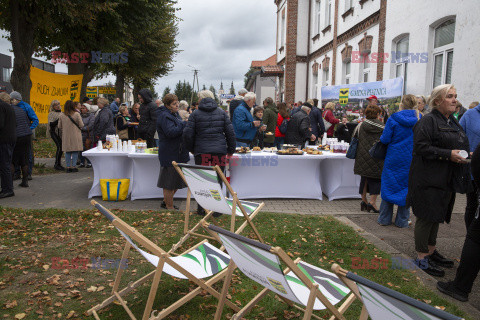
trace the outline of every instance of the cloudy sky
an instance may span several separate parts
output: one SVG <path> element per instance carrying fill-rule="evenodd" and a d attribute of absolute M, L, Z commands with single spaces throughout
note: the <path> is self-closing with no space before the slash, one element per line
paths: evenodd
<path fill-rule="evenodd" d="M 193 67 L 199 70 L 199 81 L 200 87 L 213 85 L 217 91 L 223 79 L 224 89 L 228 91 L 232 80 L 236 91 L 243 87 L 244 81 L 244 75 L 248 70 L 252 60 L 263 60 L 275 54 L 276 15 L 276 7 L 273 0 L 178 0 L 177 7 L 182 9 L 178 11 L 179 23 L 179 33 L 177 39 L 181 51 L 174 59 L 174 68 L 170 74 L 157 81 L 156 90 L 160 95 L 168 85 L 172 90 L 179 80 L 193 81 Z M 10 42 L 1 37 L 0 42 L 0 53 L 12 55 Z M 114 82 L 114 76 L 91 82 L 90 85 L 98 85 L 110 81 Z M 56 72 L 67 72 L 66 66 L 57 64 Z"/>

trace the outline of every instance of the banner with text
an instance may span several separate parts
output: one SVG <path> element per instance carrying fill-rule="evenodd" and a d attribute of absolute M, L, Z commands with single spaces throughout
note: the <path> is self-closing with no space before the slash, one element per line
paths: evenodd
<path fill-rule="evenodd" d="M 367 102 L 366 98 L 372 95 L 378 96 L 378 104 L 383 106 L 389 109 L 390 113 L 393 113 L 397 111 L 403 94 L 403 78 L 398 78 L 381 81 L 333 86 L 326 86 L 321 88 L 321 94 L 322 106 L 325 106 L 329 102 L 333 102 L 336 104 L 336 108 L 342 108 L 348 110 L 355 110 L 361 108 L 366 107 Z"/>
<path fill-rule="evenodd" d="M 80 92 L 82 84 L 83 75 L 67 75 L 51 73 L 31 66 L 30 77 L 32 84 L 30 95 L 30 103 L 39 119 L 40 123 L 47 123 L 47 121 L 50 105 L 52 100 L 59 100 L 62 106 L 62 107 L 67 100 L 79 101 L 80 97 Z"/>

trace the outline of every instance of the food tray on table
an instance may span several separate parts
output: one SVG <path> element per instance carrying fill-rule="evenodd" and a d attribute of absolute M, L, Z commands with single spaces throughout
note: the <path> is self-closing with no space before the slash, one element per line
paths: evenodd
<path fill-rule="evenodd" d="M 316 147 L 318 148 L 316 149 L 323 151 L 330 151 L 330 146 L 328 145 L 320 145 Z"/>
<path fill-rule="evenodd" d="M 262 151 L 262 149 L 261 148 L 257 146 L 258 147 L 253 147 L 253 149 L 251 151 L 255 153 L 263 152 Z"/>
<path fill-rule="evenodd" d="M 236 148 L 235 154 L 236 153 L 243 154 L 250 153 L 251 151 L 249 147 L 239 147 L 241 148 Z"/>
<path fill-rule="evenodd" d="M 276 152 L 279 150 L 275 147 L 266 147 L 262 150 L 265 152 L 268 152 L 273 153 L 271 152 Z"/>
<path fill-rule="evenodd" d="M 304 153 L 303 151 L 296 148 L 287 148 L 289 149 L 278 150 L 276 153 L 276 154 L 281 155 L 303 155 Z"/>
<path fill-rule="evenodd" d="M 305 148 L 307 149 L 303 149 L 303 151 L 310 155 L 322 155 L 323 153 L 322 151 L 311 148 Z"/>

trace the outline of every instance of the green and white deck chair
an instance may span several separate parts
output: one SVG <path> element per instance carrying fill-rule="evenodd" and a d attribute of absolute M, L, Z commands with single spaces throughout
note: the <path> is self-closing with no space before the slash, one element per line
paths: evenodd
<path fill-rule="evenodd" d="M 330 272 L 314 266 L 298 259 L 294 261 L 279 247 L 272 247 L 266 244 L 238 235 L 216 226 L 204 223 L 204 227 L 214 236 L 219 238 L 225 247 L 231 258 L 216 314 L 215 319 L 220 320 L 234 269 L 238 267 L 247 277 L 265 287 L 261 292 L 232 317 L 232 319 L 240 319 L 264 297 L 270 290 L 276 294 L 288 304 L 304 312 L 304 319 L 324 319 L 312 314 L 313 310 L 321 310 L 328 309 L 333 315 L 331 319 L 340 319 L 345 320 L 343 313 L 356 298 L 352 293 L 338 309 L 334 306 L 342 300 L 350 293 L 350 289 L 344 285 L 336 275 Z M 288 268 L 282 272 L 281 261 Z"/>
<path fill-rule="evenodd" d="M 240 200 L 238 198 L 221 170 L 218 166 L 202 166 L 171 162 L 188 187 L 185 215 L 184 236 L 169 252 L 175 252 L 180 245 L 190 236 L 210 237 L 195 232 L 201 227 L 203 221 L 207 221 L 214 212 L 218 212 L 227 215 L 231 215 L 230 232 L 241 233 L 248 223 L 253 230 L 258 240 L 263 242 L 263 240 L 254 224 L 252 220 L 263 207 L 264 203 L 258 203 Z M 205 217 L 191 229 L 189 229 L 189 219 L 191 199 L 192 195 L 197 203 L 205 209 L 206 213 Z M 237 217 L 243 217 L 246 221 L 235 231 L 235 221 Z M 223 194 L 220 182 L 222 182 L 232 198 L 226 198 Z"/>
<path fill-rule="evenodd" d="M 332 269 L 335 273 L 352 291 L 355 295 L 364 304 L 359 320 L 367 320 L 369 316 L 373 320 L 462 320 L 462 318 L 453 315 L 400 293 L 385 287 L 346 270 L 342 269 L 338 264 L 333 264 Z"/>
<path fill-rule="evenodd" d="M 88 315 L 93 315 L 95 319 L 99 319 L 97 312 L 117 300 L 121 304 L 131 319 L 136 319 L 123 297 L 149 279 L 153 278 L 148 298 L 142 319 L 162 319 L 186 303 L 204 290 L 219 300 L 221 294 L 212 288 L 213 284 L 225 277 L 230 258 L 227 254 L 214 247 L 205 240 L 180 255 L 173 257 L 142 235 L 135 229 L 120 219 L 104 207 L 93 200 L 91 203 L 112 223 L 126 240 L 122 259 L 127 259 L 130 249 L 134 248 L 148 261 L 155 267 L 154 271 L 134 282 L 130 282 L 124 289 L 118 290 L 123 270 L 122 266 L 118 269 L 112 291 L 112 295 L 102 302 L 87 311 Z M 198 287 L 168 307 L 159 312 L 151 310 L 157 292 L 162 271 L 176 278 L 189 280 L 197 285 Z M 227 305 L 237 312 L 239 307 L 228 301 Z M 208 281 L 200 280 L 211 277 Z M 145 250 L 140 249 L 138 245 L 142 246 Z"/>

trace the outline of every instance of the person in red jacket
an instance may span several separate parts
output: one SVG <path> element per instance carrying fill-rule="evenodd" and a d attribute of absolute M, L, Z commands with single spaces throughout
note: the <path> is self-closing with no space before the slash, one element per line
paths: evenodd
<path fill-rule="evenodd" d="M 327 137 L 333 137 L 335 126 L 337 124 L 341 121 L 340 120 L 334 117 L 333 113 L 335 106 L 336 105 L 332 102 L 328 102 L 325 107 L 325 110 L 322 115 L 325 120 L 331 124 L 330 128 L 327 131 Z"/>
<path fill-rule="evenodd" d="M 284 143 L 285 139 L 285 135 L 280 132 L 279 128 L 282 123 L 284 119 L 290 119 L 288 107 L 285 103 L 279 103 L 277 106 L 279 111 L 277 119 L 277 124 L 275 130 L 275 135 L 274 146 L 279 150 L 280 150 Z"/>

